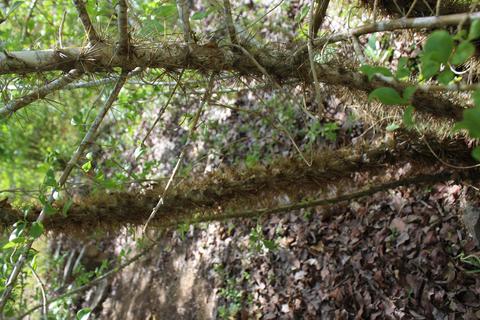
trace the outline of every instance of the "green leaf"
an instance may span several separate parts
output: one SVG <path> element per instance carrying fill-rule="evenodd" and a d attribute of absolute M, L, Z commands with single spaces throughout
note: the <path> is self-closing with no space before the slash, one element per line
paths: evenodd
<path fill-rule="evenodd" d="M 191 17 L 192 20 L 202 20 L 206 18 L 210 14 L 210 10 L 205 10 L 207 11 L 198 11 L 194 13 Z"/>
<path fill-rule="evenodd" d="M 439 30 L 432 33 L 427 40 L 424 49 L 424 53 L 431 54 L 431 59 L 437 62 L 442 63 L 446 63 L 448 60 L 453 50 L 454 46 L 454 41 L 451 35 L 447 31 L 443 30 Z"/>
<path fill-rule="evenodd" d="M 52 168 L 51 168 L 47 171 L 44 181 L 43 185 L 51 187 L 55 187 L 57 186 L 57 182 L 55 178 L 55 174 Z"/>
<path fill-rule="evenodd" d="M 476 107 L 480 107 L 480 89 L 475 90 L 472 94 L 472 98 Z"/>
<path fill-rule="evenodd" d="M 363 65 L 359 68 L 360 72 L 364 73 L 368 78 L 370 82 L 374 76 L 378 74 L 388 77 L 393 77 L 393 75 L 390 70 L 384 67 L 367 65 Z"/>
<path fill-rule="evenodd" d="M 414 127 L 415 125 L 414 119 L 413 118 L 413 114 L 414 110 L 415 110 L 413 106 L 408 106 L 405 110 L 403 117 L 403 122 L 406 127 L 406 128 L 410 129 Z"/>
<path fill-rule="evenodd" d="M 47 216 L 50 216 L 56 213 L 56 209 L 48 202 L 47 201 L 44 205 L 44 211 Z"/>
<path fill-rule="evenodd" d="M 73 200 L 72 199 L 68 199 L 64 205 L 63 204 L 62 213 L 64 216 L 67 216 L 69 210 L 73 203 Z"/>
<path fill-rule="evenodd" d="M 400 128 L 401 127 L 397 124 L 393 123 L 391 124 L 389 124 L 386 128 L 386 129 L 388 132 L 392 132 Z"/>
<path fill-rule="evenodd" d="M 91 161 L 87 161 L 86 163 L 82 165 L 82 169 L 84 172 L 88 172 L 92 167 L 92 163 Z"/>
<path fill-rule="evenodd" d="M 33 222 L 33 223 L 30 229 L 30 236 L 31 236 L 36 239 L 42 235 L 44 231 L 44 227 L 42 223 L 40 222 Z"/>
<path fill-rule="evenodd" d="M 480 37 L 480 19 L 476 19 L 478 20 L 473 21 L 470 27 L 468 38 L 468 40 L 474 40 Z"/>
<path fill-rule="evenodd" d="M 480 161 L 480 147 L 475 147 L 472 151 L 472 156 L 475 160 Z"/>
<path fill-rule="evenodd" d="M 480 107 L 474 107 L 476 108 L 471 108 L 463 111 L 463 120 L 455 124 L 454 128 L 455 132 L 461 129 L 466 129 L 469 133 L 472 138 L 480 138 Z"/>
<path fill-rule="evenodd" d="M 16 247 L 18 244 L 18 242 L 16 241 L 10 241 L 6 243 L 2 248 L 3 249 L 8 249 Z"/>
<path fill-rule="evenodd" d="M 415 86 L 410 86 L 406 88 L 405 88 L 403 92 L 403 99 L 406 101 L 410 102 L 417 89 Z"/>
<path fill-rule="evenodd" d="M 84 308 L 80 310 L 79 310 L 76 315 L 76 320 L 88 320 L 92 311 L 92 309 L 90 308 Z"/>
<path fill-rule="evenodd" d="M 155 16 L 164 18 L 171 17 L 175 16 L 177 14 L 177 10 L 176 5 L 172 4 L 167 4 L 163 5 L 154 10 L 154 12 Z"/>
<path fill-rule="evenodd" d="M 401 57 L 399 60 L 397 70 L 395 76 L 397 79 L 402 80 L 409 77 L 410 75 L 410 71 L 408 67 L 408 63 L 409 59 L 405 57 Z"/>
<path fill-rule="evenodd" d="M 388 87 L 382 87 L 376 89 L 370 93 L 368 98 L 370 102 L 373 99 L 377 99 L 382 103 L 386 105 L 402 105 L 406 103 L 405 101 L 396 90 Z"/>
<path fill-rule="evenodd" d="M 422 75 L 426 81 L 427 80 L 428 80 L 434 76 L 439 72 L 441 67 L 441 63 L 436 61 L 432 59 L 431 54 L 425 54 L 420 58 L 421 64 L 421 69 Z"/>
<path fill-rule="evenodd" d="M 450 69 L 445 69 L 438 75 L 437 79 L 441 84 L 446 85 L 447 85 L 454 79 L 455 75 Z"/>
<path fill-rule="evenodd" d="M 299 14 L 298 13 L 295 19 L 296 22 L 299 23 L 305 18 L 309 11 L 310 7 L 309 5 L 304 5 L 301 10 Z"/>
<path fill-rule="evenodd" d="M 472 57 L 475 52 L 475 48 L 473 44 L 469 41 L 462 41 L 456 49 L 451 59 L 451 63 L 455 65 L 463 64 L 464 63 L 471 57 Z"/>

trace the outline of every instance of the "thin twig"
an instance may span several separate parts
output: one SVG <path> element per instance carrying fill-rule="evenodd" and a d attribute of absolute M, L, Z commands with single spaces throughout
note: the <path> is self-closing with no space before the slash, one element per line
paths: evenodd
<path fill-rule="evenodd" d="M 63 14 L 61 22 L 59 27 L 58 36 L 58 46 L 61 50 L 63 47 L 63 29 L 66 16 L 67 12 L 66 9 Z"/>
<path fill-rule="evenodd" d="M 47 298 L 44 284 L 37 273 L 32 266 L 29 265 L 30 268 L 34 277 L 38 283 L 42 294 L 42 309 L 43 319 L 47 320 L 48 318 L 48 307 L 49 303 Z"/>
<path fill-rule="evenodd" d="M 225 20 L 227 27 L 227 29 L 231 43 L 234 44 L 238 44 L 235 27 L 233 22 L 231 5 L 229 0 L 224 0 L 224 10 Z"/>
<path fill-rule="evenodd" d="M 58 181 L 58 188 L 62 188 L 65 184 L 69 175 L 83 153 L 87 146 L 91 144 L 94 137 L 98 129 L 104 118 L 116 99 L 126 80 L 128 75 L 126 71 L 122 71 L 122 74 L 112 92 L 87 132 L 85 136 L 67 164 L 61 176 Z M 29 252 L 35 240 L 35 238 L 27 241 L 22 252 L 19 257 L 9 277 L 4 290 L 0 298 L 0 314 L 2 313 L 14 287 L 16 281 L 26 261 Z M 42 222 L 46 216 L 47 206 L 50 206 L 54 201 L 54 195 L 58 190 L 54 187 L 47 201 L 47 205 L 43 207 L 36 221 L 37 222 Z"/>
<path fill-rule="evenodd" d="M 42 99 L 49 94 L 53 92 L 61 89 L 81 76 L 84 73 L 76 68 L 65 75 L 55 80 L 44 86 L 37 89 L 31 93 L 24 96 L 20 98 L 13 100 L 8 103 L 2 108 L 0 108 L 0 119 L 8 117 L 15 112 L 28 105 L 35 101 Z"/>
<path fill-rule="evenodd" d="M 152 211 L 143 228 L 144 235 L 150 221 L 154 218 L 161 207 L 164 203 L 164 199 L 170 187 L 173 180 L 176 175 L 181 164 L 185 156 L 187 147 L 189 146 L 193 139 L 194 133 L 196 129 L 198 122 L 203 111 L 204 106 L 209 103 L 210 98 L 213 90 L 215 77 L 216 73 L 212 73 L 208 84 L 207 89 L 203 97 L 198 110 L 190 124 L 189 131 L 186 142 L 179 156 L 175 166 L 166 185 L 162 194 L 158 202 Z"/>
<path fill-rule="evenodd" d="M 441 5 L 442 1 L 441 0 L 437 0 L 436 6 L 436 10 L 435 15 L 438 16 L 440 15 Z"/>
<path fill-rule="evenodd" d="M 144 146 L 145 142 L 148 138 L 153 130 L 160 120 L 163 114 L 168 107 L 180 83 L 182 77 L 184 73 L 184 70 L 182 70 L 177 81 L 166 102 L 162 108 L 160 110 L 154 122 L 148 130 L 146 134 L 142 140 L 140 144 L 140 146 Z"/>
<path fill-rule="evenodd" d="M 193 43 L 192 34 L 189 18 L 190 13 L 190 9 L 188 5 L 187 0 L 176 0 L 177 4 L 177 8 L 184 37 L 185 42 L 189 45 Z"/>
<path fill-rule="evenodd" d="M 73 2 L 78 12 L 78 14 L 83 26 L 89 42 L 91 44 L 101 41 L 101 40 L 93 25 L 86 9 L 85 4 L 82 0 L 73 0 Z"/>
<path fill-rule="evenodd" d="M 118 25 L 119 42 L 118 47 L 118 54 L 121 56 L 128 57 L 129 51 L 129 45 L 128 22 L 128 8 L 126 0 L 119 0 L 117 5 Z"/>
<path fill-rule="evenodd" d="M 405 15 L 405 18 L 407 18 L 413 11 L 415 7 L 418 0 L 414 0 L 409 9 Z"/>
<path fill-rule="evenodd" d="M 374 1 L 373 14 L 373 22 L 376 23 L 377 15 L 378 5 L 378 1 L 380 0 L 376 0 Z"/>
<path fill-rule="evenodd" d="M 322 98 L 320 84 L 318 80 L 318 76 L 315 67 L 313 47 L 313 40 L 315 36 L 314 23 L 315 23 L 314 18 L 314 8 L 315 0 L 311 0 L 311 4 L 309 14 L 309 30 L 308 47 L 308 51 L 311 73 L 312 71 L 313 85 L 314 83 L 315 96 L 320 116 L 323 115 L 325 108 L 323 104 L 323 100 Z"/>

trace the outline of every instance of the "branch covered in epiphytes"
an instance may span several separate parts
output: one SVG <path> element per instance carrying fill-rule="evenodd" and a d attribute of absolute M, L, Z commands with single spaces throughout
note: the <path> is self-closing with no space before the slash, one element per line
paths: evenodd
<path fill-rule="evenodd" d="M 277 82 L 294 81 L 312 83 L 312 67 L 310 63 L 305 64 L 304 60 L 293 56 L 291 51 L 276 50 L 268 47 L 262 48 L 250 48 L 249 53 L 255 60 L 241 50 L 232 50 L 235 46 L 214 47 L 206 45 L 196 45 L 172 44 L 147 47 L 131 48 L 131 53 L 126 61 L 116 54 L 116 48 L 102 43 L 98 43 L 91 48 L 68 48 L 60 50 L 24 51 L 4 53 L 0 53 L 0 74 L 22 73 L 43 71 L 79 69 L 86 72 L 99 71 L 108 71 L 115 67 L 131 70 L 137 67 L 164 68 L 170 70 L 195 70 L 205 72 L 219 72 L 224 71 L 237 72 L 241 74 L 255 76 L 263 74 L 258 65 Z M 321 64 L 315 63 L 314 68 L 318 77 L 319 82 L 329 85 L 340 85 L 350 89 L 360 90 L 369 93 L 379 87 L 391 87 L 400 92 L 413 84 L 405 83 L 389 83 L 379 79 L 369 82 L 367 76 L 351 70 L 339 64 Z M 460 120 L 464 107 L 443 97 L 430 94 L 419 89 L 413 97 L 412 103 L 418 111 L 429 113 L 435 117 Z"/>
<path fill-rule="evenodd" d="M 83 26 L 88 39 L 89 43 L 93 44 L 101 40 L 92 23 L 85 6 L 84 0 L 73 0 L 73 2 L 77 10 L 78 14 Z"/>
<path fill-rule="evenodd" d="M 123 72 L 116 84 L 109 97 L 99 112 L 83 139 L 70 159 L 57 182 L 56 183 L 54 176 L 51 183 L 52 191 L 49 197 L 45 202 L 38 216 L 33 223 L 43 227 L 43 223 L 47 216 L 48 215 L 52 214 L 52 204 L 54 201 L 54 196 L 58 189 L 64 187 L 70 174 L 88 145 L 92 144 L 97 131 L 106 115 L 117 98 L 119 93 L 126 81 L 128 74 Z M 11 272 L 0 299 L 0 315 L 2 313 L 15 285 L 17 279 L 27 259 L 30 250 L 33 244 L 36 239 L 33 237 L 29 240 L 28 240 L 23 248 L 21 253 Z"/>
<path fill-rule="evenodd" d="M 63 88 L 77 79 L 84 73 L 80 70 L 74 69 L 67 74 L 51 82 L 44 86 L 34 90 L 34 91 L 24 96 L 9 102 L 2 108 L 0 108 L 0 119 L 5 118 L 11 115 L 15 112 L 28 105 L 38 100 L 45 98 L 47 95 L 52 93 Z"/>
<path fill-rule="evenodd" d="M 402 167 L 408 162 L 412 169 L 411 174 L 421 170 L 425 174 L 439 172 L 441 165 L 435 154 L 442 153 L 442 158 L 457 165 L 470 165 L 474 162 L 464 140 L 437 140 L 430 136 L 428 145 L 412 133 L 399 130 L 396 133 L 396 146 L 365 147 L 353 152 L 350 148 L 335 150 L 325 150 L 312 156 L 311 166 L 307 166 L 301 158 L 285 159 L 278 159 L 266 166 L 259 166 L 237 171 L 226 168 L 201 178 L 184 179 L 167 193 L 155 216 L 149 224 L 155 226 L 168 225 L 175 222 L 194 219 L 197 215 L 201 216 L 239 212 L 278 207 L 278 194 L 284 194 L 290 199 L 318 198 L 322 192 L 333 186 L 341 193 L 347 194 L 355 184 L 352 178 L 352 174 L 360 171 L 373 177 L 377 175 L 379 184 L 384 182 L 385 168 L 393 166 Z M 165 181 L 140 194 L 136 192 L 102 193 L 83 198 L 68 209 L 68 216 L 57 215 L 49 216 L 44 222 L 45 229 L 59 232 L 78 233 L 91 232 L 95 227 L 113 230 L 126 225 L 143 225 L 158 202 L 158 195 L 163 193 L 167 182 Z M 24 217 L 23 213 L 5 204 L 0 209 L 0 226 L 5 227 Z M 29 221 L 34 220 L 36 209 L 25 218 Z M 479 171 L 474 169 L 461 171 L 468 175 Z M 57 203 L 58 210 L 62 210 L 63 204 Z"/>
<path fill-rule="evenodd" d="M 126 0 L 119 0 L 117 7 L 118 23 L 119 44 L 118 45 L 118 54 L 121 56 L 128 56 L 129 52 L 129 45 L 128 22 L 128 6 Z"/>

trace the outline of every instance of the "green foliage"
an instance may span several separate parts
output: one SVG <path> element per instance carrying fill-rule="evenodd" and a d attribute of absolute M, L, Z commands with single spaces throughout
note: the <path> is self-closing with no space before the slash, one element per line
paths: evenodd
<path fill-rule="evenodd" d="M 262 227 L 259 223 L 255 228 L 252 229 L 249 235 L 249 247 L 251 251 L 255 253 L 266 252 L 273 252 L 278 249 L 278 245 L 276 241 L 272 240 L 266 239 L 263 233 Z"/>
<path fill-rule="evenodd" d="M 79 310 L 76 315 L 76 320 L 88 320 L 92 312 L 93 311 L 89 308 L 84 308 L 80 310 Z"/>

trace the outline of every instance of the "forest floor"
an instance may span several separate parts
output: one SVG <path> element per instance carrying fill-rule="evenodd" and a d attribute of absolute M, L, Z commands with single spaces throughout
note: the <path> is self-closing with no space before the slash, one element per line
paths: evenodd
<path fill-rule="evenodd" d="M 101 318 L 110 319 L 253 319 L 480 319 L 480 252 L 471 238 L 466 235 L 457 208 L 459 199 L 464 196 L 467 187 L 451 183 L 434 185 L 431 189 L 402 188 L 357 201 L 324 209 L 294 212 L 253 221 L 240 220 L 200 225 L 167 233 L 147 260 L 118 275 L 111 284 L 111 294 L 101 307 Z"/>

